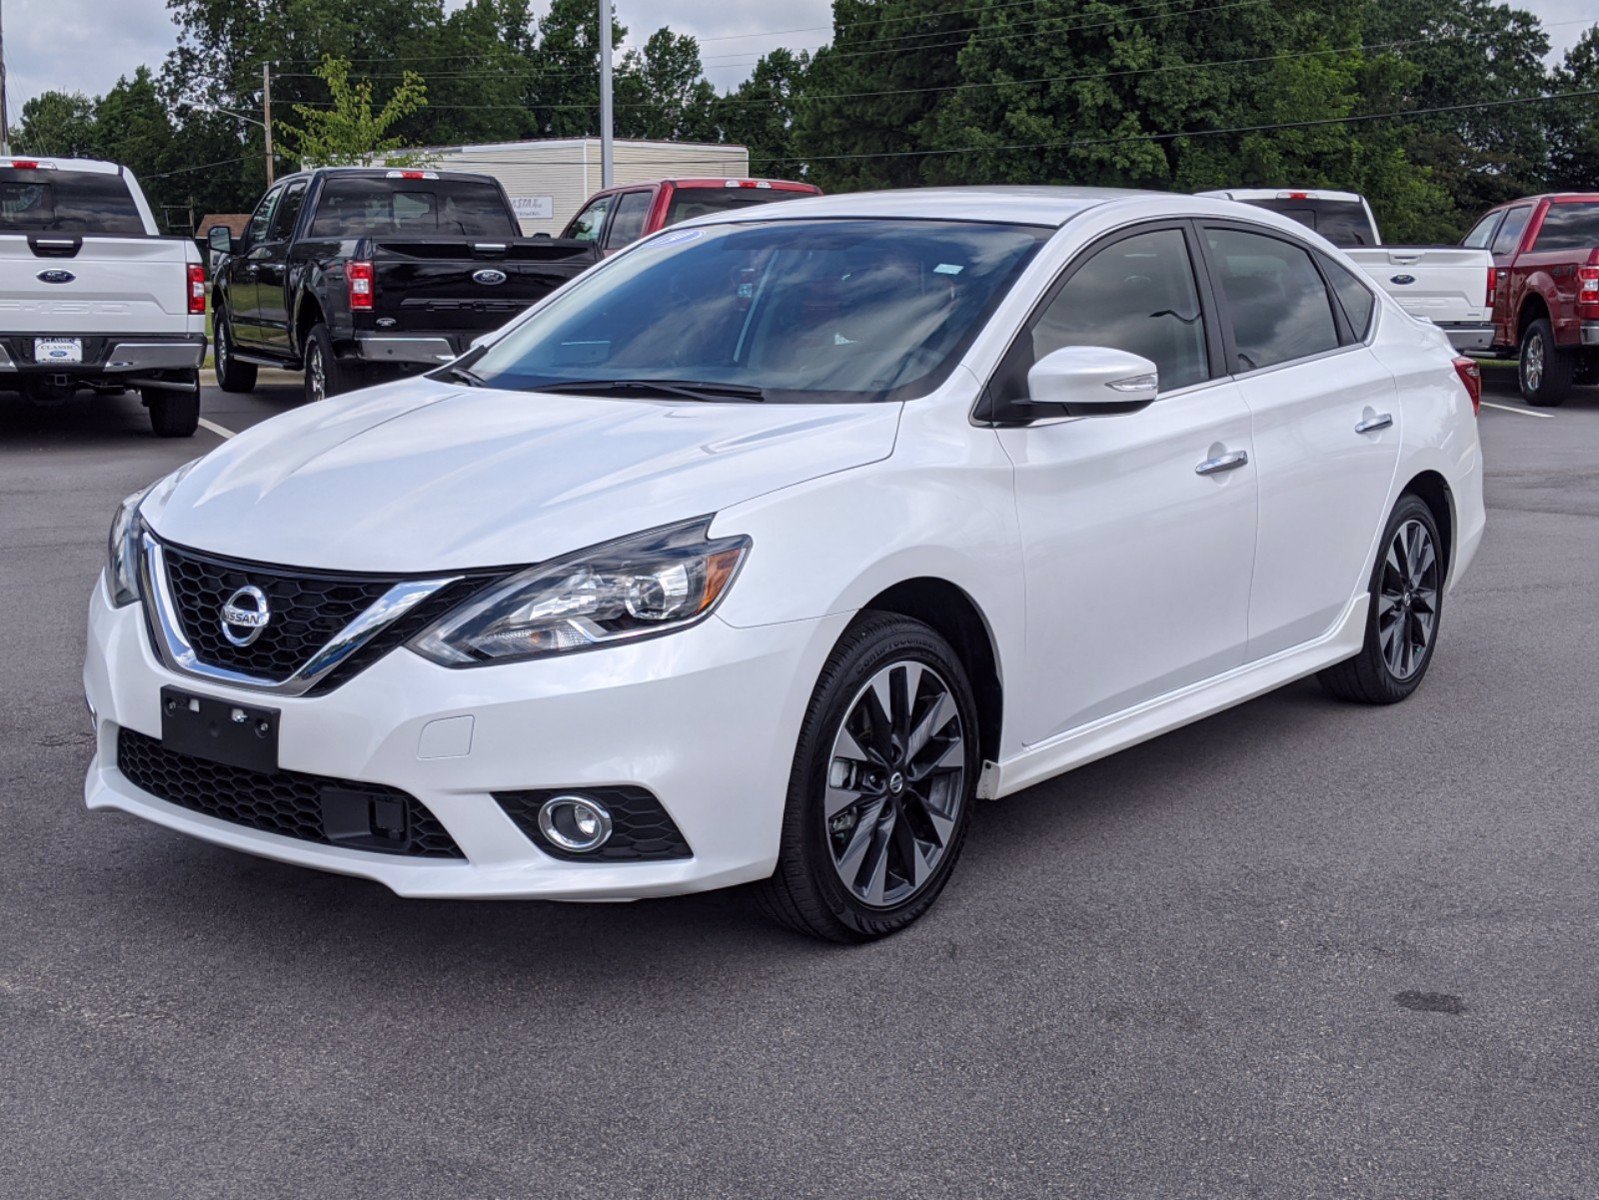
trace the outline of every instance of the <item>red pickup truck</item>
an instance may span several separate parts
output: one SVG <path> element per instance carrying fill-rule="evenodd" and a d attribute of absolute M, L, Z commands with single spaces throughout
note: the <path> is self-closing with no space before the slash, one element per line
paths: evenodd
<path fill-rule="evenodd" d="M 1518 357 L 1520 390 L 1529 404 L 1542 407 L 1559 405 L 1574 384 L 1599 383 L 1599 193 L 1564 193 L 1530 197 L 1505 204 L 1487 213 L 1463 240 L 1465 246 L 1491 249 L 1495 264 L 1493 351 Z"/>
<path fill-rule="evenodd" d="M 778 180 L 710 178 L 665 180 L 614 186 L 594 194 L 563 230 L 562 238 L 598 242 L 602 255 L 609 255 L 649 234 L 688 218 L 822 193 L 812 184 Z"/>

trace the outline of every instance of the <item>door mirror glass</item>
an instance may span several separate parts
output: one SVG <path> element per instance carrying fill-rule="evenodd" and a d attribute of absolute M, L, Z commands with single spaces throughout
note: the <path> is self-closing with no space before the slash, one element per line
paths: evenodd
<path fill-rule="evenodd" d="M 1045 355 L 1027 372 L 1029 399 L 1016 405 L 1022 419 L 1035 420 L 1058 416 L 1103 416 L 1137 411 L 1157 399 L 1159 381 L 1156 363 L 1146 358 L 1114 347 L 1068 346 Z"/>
<path fill-rule="evenodd" d="M 231 254 L 233 250 L 233 236 L 231 230 L 226 225 L 214 225 L 207 230 L 207 241 L 209 248 L 219 254 Z"/>

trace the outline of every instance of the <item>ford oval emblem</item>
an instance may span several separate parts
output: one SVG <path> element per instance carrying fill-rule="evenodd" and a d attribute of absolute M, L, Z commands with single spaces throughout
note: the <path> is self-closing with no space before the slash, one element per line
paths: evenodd
<path fill-rule="evenodd" d="M 497 286 L 503 284 L 508 278 L 507 274 L 503 271 L 491 268 L 484 268 L 473 273 L 472 278 L 475 282 L 487 286 Z"/>
<path fill-rule="evenodd" d="M 1393 284 L 1402 286 L 1412 284 L 1416 281 L 1414 276 L 1406 274 L 1401 274 L 1390 277 Z"/>
<path fill-rule="evenodd" d="M 72 272 L 58 269 L 40 271 L 36 277 L 39 281 L 49 284 L 66 284 L 75 281 L 76 277 Z"/>

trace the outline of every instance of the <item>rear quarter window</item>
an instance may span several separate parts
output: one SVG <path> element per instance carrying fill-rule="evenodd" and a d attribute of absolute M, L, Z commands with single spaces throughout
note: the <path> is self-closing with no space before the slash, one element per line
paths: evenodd
<path fill-rule="evenodd" d="M 1324 273 L 1330 282 L 1338 302 L 1356 341 L 1363 341 L 1370 330 L 1376 306 L 1376 300 L 1370 288 L 1355 275 L 1340 264 L 1325 256 L 1319 256 Z"/>
<path fill-rule="evenodd" d="M 0 232 L 66 232 L 142 237 L 148 231 L 122 175 L 88 172 L 0 169 Z"/>

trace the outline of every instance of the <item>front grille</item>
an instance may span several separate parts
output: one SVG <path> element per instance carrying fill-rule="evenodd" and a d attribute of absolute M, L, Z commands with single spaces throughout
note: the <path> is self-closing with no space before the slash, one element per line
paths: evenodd
<path fill-rule="evenodd" d="M 201 661 L 273 682 L 283 682 L 339 632 L 398 582 L 399 578 L 296 571 L 207 555 L 169 545 L 163 547 L 172 601 L 185 635 Z M 241 588 L 250 584 L 262 590 L 271 606 L 272 619 L 254 642 L 244 647 L 235 646 L 223 635 L 220 617 L 223 605 Z"/>
<path fill-rule="evenodd" d="M 358 845 L 361 850 L 418 857 L 460 859 L 465 857 L 437 818 L 418 799 L 398 789 L 285 770 L 268 773 L 247 770 L 171 751 L 156 739 L 126 728 L 118 731 L 118 770 L 140 790 L 186 809 L 273 834 L 332 845 L 346 840 L 329 837 L 324 822 L 324 792 L 354 793 L 402 805 L 405 813 L 405 834 L 392 845 L 378 845 L 367 839 Z"/>
<path fill-rule="evenodd" d="M 553 857 L 570 861 L 633 861 L 683 859 L 693 855 L 684 837 L 662 805 L 650 792 L 638 787 L 604 787 L 505 792 L 494 793 L 494 798 L 523 834 Z M 605 844 L 596 851 L 578 854 L 549 843 L 538 826 L 538 811 L 547 800 L 562 794 L 582 795 L 600 802 L 612 816 L 613 832 Z"/>
<path fill-rule="evenodd" d="M 243 673 L 266 682 L 282 683 L 404 577 L 336 573 L 281 567 L 222 557 L 166 544 L 163 548 L 170 597 L 185 636 L 201 663 Z M 381 629 L 311 688 L 308 695 L 324 695 L 415 636 L 481 588 L 506 573 L 476 571 L 439 590 Z M 222 634 L 221 609 L 241 587 L 252 584 L 266 594 L 272 619 L 250 646 L 236 646 Z"/>

